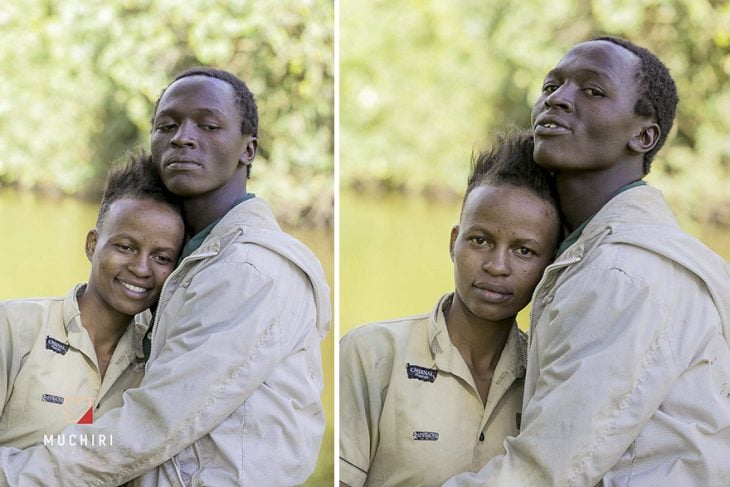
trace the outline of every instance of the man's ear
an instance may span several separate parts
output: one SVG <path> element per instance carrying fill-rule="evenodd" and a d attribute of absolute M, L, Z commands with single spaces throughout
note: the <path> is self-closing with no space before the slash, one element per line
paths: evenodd
<path fill-rule="evenodd" d="M 450 242 L 450 256 L 453 263 L 454 261 L 454 252 L 455 242 L 458 236 L 459 232 L 459 226 L 458 224 L 453 227 L 451 231 Z"/>
<path fill-rule="evenodd" d="M 93 260 L 93 255 L 94 255 L 97 242 L 98 234 L 96 228 L 90 230 L 87 234 L 85 245 L 85 252 L 87 257 L 90 262 Z"/>
<path fill-rule="evenodd" d="M 642 129 L 631 139 L 629 141 L 628 145 L 631 150 L 638 153 L 646 153 L 653 149 L 657 144 L 661 134 L 661 130 L 656 122 L 649 122 L 640 128 Z"/>
<path fill-rule="evenodd" d="M 256 154 L 257 148 L 257 138 L 254 136 L 249 136 L 243 151 L 239 160 L 242 165 L 246 166 L 250 166 Z"/>

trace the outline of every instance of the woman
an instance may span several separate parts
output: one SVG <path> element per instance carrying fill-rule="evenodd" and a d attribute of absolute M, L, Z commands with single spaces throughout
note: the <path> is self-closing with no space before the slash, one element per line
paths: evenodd
<path fill-rule="evenodd" d="M 139 154 L 130 157 L 126 164 L 111 169 L 95 227 L 87 234 L 85 250 L 92 267 L 88 283 L 74 286 L 65 297 L 6 301 L 0 305 L 0 445 L 24 448 L 42 441 L 73 444 L 81 441 L 102 446 L 113 446 L 113 438 L 67 438 L 59 434 L 68 424 L 93 422 L 94 418 L 115 407 L 121 406 L 123 391 L 140 383 L 144 368 L 141 337 L 149 320 L 149 312 L 139 317 L 135 324 L 135 316 L 155 305 L 165 280 L 174 268 L 184 237 L 184 225 L 178 204 L 164 187 L 147 155 Z"/>
<path fill-rule="evenodd" d="M 450 253 L 454 266 L 455 291 L 442 297 L 430 314 L 362 326 L 345 335 L 340 344 L 340 485 L 393 485 L 414 486 L 438 485 L 456 473 L 477 470 L 491 458 L 503 452 L 503 438 L 519 433 L 526 344 L 524 334 L 517 329 L 515 317 L 529 302 L 531 294 L 554 255 L 560 232 L 560 221 L 553 184 L 548 173 L 536 165 L 532 159 L 533 143 L 530 133 L 514 133 L 499 139 L 491 151 L 479 155 L 474 161 L 462 207 L 460 222 L 451 230 Z"/>

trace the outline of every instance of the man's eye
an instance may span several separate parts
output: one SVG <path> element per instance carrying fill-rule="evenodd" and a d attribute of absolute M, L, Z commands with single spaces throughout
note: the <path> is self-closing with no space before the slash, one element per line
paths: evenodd
<path fill-rule="evenodd" d="M 156 126 L 156 130 L 164 132 L 167 132 L 173 130 L 175 126 L 172 124 L 162 124 Z"/>
<path fill-rule="evenodd" d="M 557 90 L 558 86 L 555 84 L 551 83 L 547 83 L 543 85 L 543 93 L 548 94 L 552 93 Z"/>
<path fill-rule="evenodd" d="M 587 88 L 583 90 L 586 94 L 592 97 L 601 97 L 606 96 L 601 91 L 594 88 Z"/>
<path fill-rule="evenodd" d="M 133 250 L 134 249 L 130 246 L 126 244 L 116 244 L 116 247 L 123 252 L 127 253 L 128 252 L 132 252 Z"/>
<path fill-rule="evenodd" d="M 477 237 L 470 237 L 469 240 L 470 241 L 475 244 L 478 245 L 483 245 L 486 243 L 486 239 L 483 237 L 475 236 Z"/>
<path fill-rule="evenodd" d="M 215 131 L 219 129 L 220 129 L 220 127 L 215 125 L 209 125 L 205 124 L 200 126 L 207 131 Z"/>

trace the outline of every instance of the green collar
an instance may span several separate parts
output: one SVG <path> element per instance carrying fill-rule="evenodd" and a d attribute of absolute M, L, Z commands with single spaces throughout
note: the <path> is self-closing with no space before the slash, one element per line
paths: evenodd
<path fill-rule="evenodd" d="M 178 260 L 178 264 L 186 257 L 190 255 L 199 248 L 215 226 L 219 223 L 222 218 L 222 216 L 211 223 L 198 233 L 191 238 L 185 245 Z M 232 208 L 245 201 L 254 197 L 254 193 L 248 193 L 233 203 Z"/>

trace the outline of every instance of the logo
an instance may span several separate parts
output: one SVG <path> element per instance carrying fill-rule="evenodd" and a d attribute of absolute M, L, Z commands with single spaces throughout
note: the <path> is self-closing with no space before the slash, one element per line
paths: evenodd
<path fill-rule="evenodd" d="M 94 398 L 90 397 L 77 397 L 71 396 L 64 398 L 47 394 L 43 394 L 42 399 L 45 401 L 64 405 L 64 417 L 67 423 L 72 424 L 92 424 L 94 413 Z M 113 446 L 113 435 L 101 433 L 100 434 L 72 433 L 67 434 L 62 432 L 58 434 L 43 435 L 43 444 L 47 446 L 94 447 L 100 447 Z"/>
<path fill-rule="evenodd" d="M 439 432 L 417 431 L 413 431 L 412 436 L 413 440 L 428 441 L 434 441 L 438 440 L 439 436 Z"/>
<path fill-rule="evenodd" d="M 413 379 L 420 380 L 426 382 L 434 382 L 437 376 L 438 371 L 437 370 L 410 364 L 407 364 L 406 368 L 408 377 L 409 379 Z"/>
<path fill-rule="evenodd" d="M 46 349 L 47 349 L 59 354 L 64 355 L 66 354 L 70 346 L 70 345 L 57 340 L 47 335 L 46 340 Z"/>
<path fill-rule="evenodd" d="M 93 423 L 93 398 L 89 397 L 77 397 L 71 396 L 66 398 L 64 405 L 64 413 L 66 422 L 70 424 L 89 424 Z"/>

